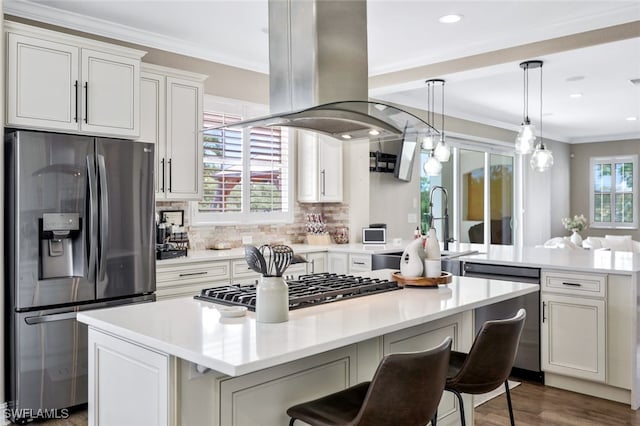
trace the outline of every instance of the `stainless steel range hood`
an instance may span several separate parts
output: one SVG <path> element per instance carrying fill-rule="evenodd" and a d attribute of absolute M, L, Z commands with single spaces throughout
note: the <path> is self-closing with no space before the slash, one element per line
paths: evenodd
<path fill-rule="evenodd" d="M 272 126 L 287 126 L 322 133 L 341 139 L 354 139 L 364 137 L 374 137 L 382 140 L 399 139 L 404 135 L 426 133 L 431 127 L 420 118 L 394 106 L 368 100 L 368 77 L 366 0 L 269 0 L 270 106 L 271 115 L 236 123 L 225 127 L 234 128 Z"/>

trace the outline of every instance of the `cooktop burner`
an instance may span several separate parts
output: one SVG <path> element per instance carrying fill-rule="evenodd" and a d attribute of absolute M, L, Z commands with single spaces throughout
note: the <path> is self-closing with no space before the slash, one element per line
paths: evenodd
<path fill-rule="evenodd" d="M 352 298 L 401 289 L 396 282 L 373 278 L 367 278 L 348 275 L 341 275 L 330 273 L 321 273 L 310 275 L 302 275 L 296 280 L 287 280 L 289 295 L 289 306 L 290 310 Z M 228 305 L 244 306 L 255 312 L 256 296 L 256 284 L 246 284 L 244 285 L 236 285 L 216 287 L 201 290 L 200 294 L 193 297 L 201 300 Z"/>

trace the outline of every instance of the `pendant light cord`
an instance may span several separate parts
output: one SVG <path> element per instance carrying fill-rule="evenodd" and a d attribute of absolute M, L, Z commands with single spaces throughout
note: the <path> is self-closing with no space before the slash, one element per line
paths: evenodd
<path fill-rule="evenodd" d="M 542 107 L 543 102 L 543 98 L 542 93 L 543 93 L 542 84 L 543 83 L 542 72 L 543 72 L 542 65 L 540 65 L 540 116 L 539 120 L 540 142 L 540 149 L 545 149 L 545 146 L 543 140 L 542 131 L 543 133 L 543 128 L 542 124 L 543 122 L 542 117 L 543 105 Z"/>
<path fill-rule="evenodd" d="M 442 122 L 441 131 L 441 138 L 444 143 L 444 133 L 445 135 L 444 128 L 445 117 L 444 110 L 444 87 L 445 81 L 443 80 L 441 84 L 442 84 L 442 88 L 441 92 L 442 96 L 442 100 L 441 119 L 441 124 Z"/>

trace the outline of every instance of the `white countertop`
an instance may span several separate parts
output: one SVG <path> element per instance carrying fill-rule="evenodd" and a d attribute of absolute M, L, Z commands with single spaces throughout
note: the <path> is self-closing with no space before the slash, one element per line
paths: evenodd
<path fill-rule="evenodd" d="M 317 252 L 353 253 L 360 254 L 376 254 L 394 252 L 402 252 L 410 241 L 404 240 L 397 244 L 391 243 L 382 245 L 376 244 L 340 244 L 320 245 L 298 244 L 291 244 L 290 246 L 296 254 L 300 254 Z M 215 250 L 211 249 L 205 250 L 192 250 L 188 251 L 188 256 L 171 259 L 157 260 L 157 265 L 168 265 L 184 263 L 195 261 L 218 260 L 226 260 L 242 258 L 245 256 L 243 247 L 224 250 Z"/>
<path fill-rule="evenodd" d="M 557 269 L 572 271 L 607 273 L 627 275 L 640 271 L 640 254 L 635 254 L 631 252 L 575 249 L 574 250 L 549 248 L 502 246 L 493 245 L 484 253 L 461 256 L 461 260 L 484 263 Z"/>
<path fill-rule="evenodd" d="M 272 324 L 257 323 L 253 311 L 240 318 L 221 318 L 216 305 L 188 297 L 78 313 L 78 320 L 96 328 L 157 350 L 201 365 L 231 376 L 245 374 L 337 348 L 489 304 L 537 291 L 538 285 L 453 276 L 453 283 L 435 288 L 409 288 L 291 311 L 287 322 Z M 391 270 L 380 270 L 369 273 L 372 277 L 389 278 Z"/>

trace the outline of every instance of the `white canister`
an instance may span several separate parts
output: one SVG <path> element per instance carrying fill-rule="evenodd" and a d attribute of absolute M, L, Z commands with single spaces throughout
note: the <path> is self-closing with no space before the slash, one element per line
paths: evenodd
<path fill-rule="evenodd" d="M 422 245 L 422 239 L 416 239 L 406 247 L 402 255 L 400 261 L 400 273 L 405 277 L 419 277 L 423 275 L 423 266 L 421 254 L 423 252 Z"/>
<path fill-rule="evenodd" d="M 288 286 L 282 277 L 268 277 L 262 276 L 257 287 L 256 304 L 256 321 L 266 323 L 273 323 L 284 322 L 288 320 L 289 303 L 288 290 Z"/>
<path fill-rule="evenodd" d="M 441 259 L 424 259 L 424 277 L 435 278 L 441 276 Z"/>

